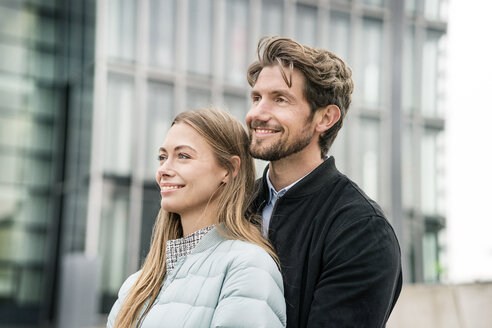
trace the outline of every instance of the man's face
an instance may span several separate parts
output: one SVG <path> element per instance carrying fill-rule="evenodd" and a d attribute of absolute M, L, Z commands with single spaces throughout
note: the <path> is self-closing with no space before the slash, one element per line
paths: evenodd
<path fill-rule="evenodd" d="M 253 157 L 269 161 L 276 161 L 301 151 L 312 142 L 318 142 L 312 138 L 315 132 L 310 107 L 303 93 L 305 78 L 299 70 L 294 69 L 292 75 L 292 85 L 290 89 L 282 77 L 279 65 L 263 68 L 251 92 L 252 105 L 246 116 L 246 123 L 249 129 L 251 142 L 250 151 Z M 286 76 L 290 76 L 287 68 L 286 70 Z"/>

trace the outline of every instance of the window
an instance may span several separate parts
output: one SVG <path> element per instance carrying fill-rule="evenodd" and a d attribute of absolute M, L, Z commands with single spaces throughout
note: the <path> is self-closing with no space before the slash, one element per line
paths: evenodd
<path fill-rule="evenodd" d="M 381 92 L 382 61 L 383 37 L 383 26 L 382 21 L 378 20 L 365 18 L 363 21 L 363 27 L 362 36 L 363 42 L 362 49 L 364 49 L 364 56 L 362 56 L 362 83 L 361 87 L 363 103 L 369 107 L 376 107 L 380 106 Z"/>
<path fill-rule="evenodd" d="M 405 10 L 408 14 L 413 15 L 417 14 L 416 13 L 417 4 L 417 0 L 406 0 L 405 3 Z"/>
<path fill-rule="evenodd" d="M 2 166 L 2 170 L 0 170 L 0 183 L 5 184 L 12 184 L 20 182 L 21 174 L 20 165 L 22 161 L 20 157 L 11 152 L 7 153 L 3 151 L 0 155 L 0 162 Z"/>
<path fill-rule="evenodd" d="M 7 116 L 6 117 L 0 116 L 0 145 L 4 149 L 10 148 L 15 150 L 15 147 L 18 143 L 19 139 L 17 137 L 18 130 L 17 127 L 17 121 L 15 118 Z M 5 152 L 2 152 L 2 155 L 5 155 Z"/>
<path fill-rule="evenodd" d="M 44 158 L 40 158 L 32 156 L 24 157 L 23 166 L 22 179 L 24 183 L 28 186 L 35 187 L 48 187 L 52 180 L 52 163 L 50 159 Z"/>
<path fill-rule="evenodd" d="M 447 7 L 447 0 L 424 0 L 424 15 L 427 19 L 436 20 L 442 20 L 446 19 Z"/>
<path fill-rule="evenodd" d="M 16 45 L 0 44 L 0 70 L 7 72 L 21 75 L 23 74 L 27 74 L 27 66 L 29 51 L 27 48 L 20 46 Z"/>
<path fill-rule="evenodd" d="M 226 109 L 244 125 L 245 123 L 245 117 L 250 105 L 248 101 L 245 97 L 234 95 L 227 95 L 227 93 L 224 97 L 225 105 Z"/>
<path fill-rule="evenodd" d="M 149 82 L 148 86 L 147 105 L 147 133 L 146 148 L 147 146 L 146 157 L 145 176 L 147 179 L 154 180 L 158 162 L 157 161 L 158 150 L 165 138 L 167 131 L 171 126 L 174 115 L 173 92 L 173 88 L 171 85 L 155 82 Z"/>
<path fill-rule="evenodd" d="M 211 94 L 209 90 L 193 88 L 188 88 L 186 94 L 186 110 L 198 109 L 201 108 L 206 107 L 211 105 Z"/>
<path fill-rule="evenodd" d="M 422 115 L 429 117 L 442 117 L 444 113 L 443 103 L 444 97 L 444 60 L 444 42 L 443 33 L 438 31 L 428 30 L 423 48 L 422 92 Z"/>
<path fill-rule="evenodd" d="M 261 23 L 261 36 L 281 36 L 283 28 L 283 0 L 264 0 L 262 3 L 262 12 Z"/>
<path fill-rule="evenodd" d="M 378 172 L 379 164 L 379 121 L 372 119 L 361 119 L 361 158 L 362 180 L 362 189 L 372 198 L 376 200 L 378 199 L 379 171 Z"/>
<path fill-rule="evenodd" d="M 313 6 L 298 4 L 296 14 L 296 41 L 304 45 L 313 47 L 317 45 L 317 8 Z"/>
<path fill-rule="evenodd" d="M 67 253 L 78 252 L 83 252 L 85 249 L 86 227 L 87 222 L 88 202 L 88 183 L 85 184 L 77 185 L 77 188 L 69 191 L 65 196 L 63 218 L 63 226 L 62 251 Z"/>
<path fill-rule="evenodd" d="M 48 86 L 36 85 L 32 93 L 28 96 L 29 106 L 29 110 L 39 115 L 46 117 L 53 117 L 58 104 L 59 99 L 55 88 Z"/>
<path fill-rule="evenodd" d="M 149 0 L 149 57 L 149 64 L 165 68 L 174 68 L 174 63 L 176 17 L 176 0 Z"/>
<path fill-rule="evenodd" d="M 25 100 L 26 96 L 30 94 L 34 84 L 32 80 L 25 79 L 20 76 L 9 75 L 11 76 L 1 74 L 0 77 L 0 100 L 1 98 L 0 109 L 8 108 L 16 110 L 21 107 L 25 106 Z"/>
<path fill-rule="evenodd" d="M 226 79 L 237 84 L 245 84 L 247 83 L 245 75 L 248 63 L 248 26 L 249 18 L 248 1 L 242 0 L 230 0 L 226 2 L 226 22 L 225 59 L 225 73 Z"/>
<path fill-rule="evenodd" d="M 39 79 L 52 80 L 55 78 L 55 56 L 51 51 L 37 50 L 34 55 L 30 58 L 29 65 L 29 71 L 30 75 L 35 77 Z"/>
<path fill-rule="evenodd" d="M 363 0 L 362 2 L 365 4 L 374 6 L 383 7 L 384 5 L 384 0 Z"/>
<path fill-rule="evenodd" d="M 161 207 L 160 204 L 161 198 L 160 191 L 157 184 L 153 183 L 144 187 L 142 203 L 142 213 L 140 243 L 140 259 L 144 260 L 147 255 L 150 248 L 150 244 L 153 226 L 156 221 L 157 216 L 159 211 Z"/>
<path fill-rule="evenodd" d="M 127 232 L 129 217 L 129 189 L 127 186 L 117 185 L 109 181 L 105 181 L 103 189 L 103 209 L 101 221 L 100 240 L 99 244 L 102 257 L 102 278 L 101 282 L 103 310 L 109 309 L 113 304 L 117 297 L 118 291 L 124 281 L 127 277 L 127 273 L 125 268 L 127 257 Z"/>
<path fill-rule="evenodd" d="M 402 105 L 404 113 L 412 113 L 416 105 L 415 97 L 416 97 L 415 87 L 416 75 L 415 58 L 416 60 L 415 41 L 415 30 L 410 26 L 406 31 L 404 37 L 403 56 L 402 79 Z"/>
<path fill-rule="evenodd" d="M 23 8 L 19 6 L 18 8 L 10 8 L 2 6 L 0 12 L 0 22 L 2 22 L 2 26 L 0 34 L 5 35 L 19 39 L 27 39 L 35 29 L 36 25 L 36 20 L 37 18 L 27 7 Z"/>
<path fill-rule="evenodd" d="M 134 90 L 132 78 L 122 75 L 112 74 L 108 76 L 107 103 L 105 110 L 104 126 L 104 170 L 108 173 L 120 175 L 129 175 L 131 170 L 131 160 L 133 124 L 132 115 L 134 104 Z"/>
<path fill-rule="evenodd" d="M 107 11 L 108 15 L 107 19 L 107 53 L 108 57 L 123 60 L 131 61 L 135 59 L 136 31 L 136 23 L 137 1 L 131 0 L 109 0 Z"/>
<path fill-rule="evenodd" d="M 339 131 L 335 140 L 332 145 L 331 149 L 329 150 L 328 155 L 333 155 L 336 161 L 336 166 L 340 171 L 345 173 L 348 168 L 348 160 L 347 162 L 348 154 L 348 146 L 347 133 L 346 116 L 344 120 L 344 124 Z"/>
<path fill-rule="evenodd" d="M 438 240 L 436 232 L 425 232 L 422 239 L 423 259 L 423 266 L 424 282 L 429 283 L 434 283 L 439 281 L 439 270 L 440 272 L 438 257 Z"/>
<path fill-rule="evenodd" d="M 195 74 L 208 76 L 211 72 L 212 52 L 212 39 L 213 23 L 212 0 L 190 0 L 188 3 L 188 50 L 187 54 L 188 71 Z"/>
<path fill-rule="evenodd" d="M 426 129 L 423 136 L 421 153 L 421 196 L 422 210 L 424 215 L 433 216 L 444 214 L 444 169 L 445 165 L 444 160 L 444 136 L 442 131 L 431 129 Z"/>
<path fill-rule="evenodd" d="M 345 61 L 347 61 L 349 57 L 350 51 L 350 18 L 349 14 L 344 13 L 340 12 L 331 12 L 330 17 L 330 35 L 329 42 L 326 41 L 325 48 L 333 52 Z"/>
<path fill-rule="evenodd" d="M 414 198 L 414 180 L 417 175 L 417 172 L 415 172 L 414 163 L 414 153 L 415 149 L 414 145 L 413 136 L 412 125 L 406 125 L 403 130 L 402 139 L 402 159 L 401 163 L 402 177 L 402 201 L 404 209 L 407 210 L 414 209 L 415 205 Z"/>

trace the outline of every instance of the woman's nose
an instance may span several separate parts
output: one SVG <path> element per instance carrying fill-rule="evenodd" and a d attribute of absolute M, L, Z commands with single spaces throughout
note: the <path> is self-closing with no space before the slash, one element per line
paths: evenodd
<path fill-rule="evenodd" d="M 168 159 L 161 164 L 160 164 L 157 171 L 157 175 L 160 177 L 167 176 L 173 176 L 174 174 L 174 169 L 170 160 Z"/>

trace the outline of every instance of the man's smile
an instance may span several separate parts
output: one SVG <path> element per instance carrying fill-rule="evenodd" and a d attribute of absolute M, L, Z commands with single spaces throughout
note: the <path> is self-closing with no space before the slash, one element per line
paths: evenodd
<path fill-rule="evenodd" d="M 256 128 L 252 130 L 254 130 L 254 133 L 255 137 L 265 137 L 270 136 L 279 132 L 280 131 L 272 129 L 264 128 Z"/>

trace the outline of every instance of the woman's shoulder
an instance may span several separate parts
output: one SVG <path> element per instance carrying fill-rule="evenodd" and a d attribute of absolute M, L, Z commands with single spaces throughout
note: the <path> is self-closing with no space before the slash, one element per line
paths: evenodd
<path fill-rule="evenodd" d="M 278 271 L 276 263 L 267 251 L 258 245 L 246 241 L 238 240 L 225 240 L 218 249 L 218 251 L 224 254 L 234 266 L 254 267 L 270 271 Z"/>
<path fill-rule="evenodd" d="M 123 297 L 127 295 L 131 288 L 136 282 L 141 272 L 141 270 L 138 271 L 130 275 L 123 283 L 118 293 L 118 297 Z"/>
<path fill-rule="evenodd" d="M 221 294 L 214 318 L 213 326 L 285 327 L 285 300 L 283 296 L 283 284 L 280 272 L 275 262 L 266 250 L 255 244 L 238 240 L 229 240 L 222 244 L 230 250 L 223 255 L 227 257 L 227 264 L 221 289 Z M 225 261 L 221 258 L 222 264 Z"/>
<path fill-rule="evenodd" d="M 267 252 L 263 248 L 258 245 L 251 242 L 235 239 L 225 239 L 221 244 L 221 250 L 226 250 L 235 254 L 248 255 L 248 254 L 260 256 L 269 256 Z"/>

